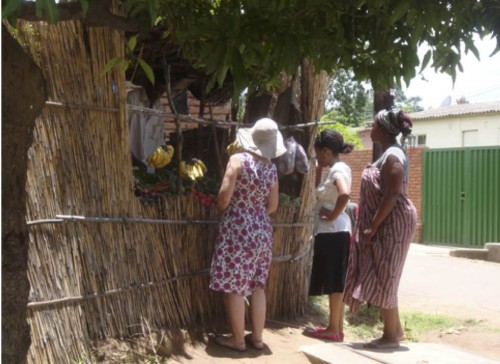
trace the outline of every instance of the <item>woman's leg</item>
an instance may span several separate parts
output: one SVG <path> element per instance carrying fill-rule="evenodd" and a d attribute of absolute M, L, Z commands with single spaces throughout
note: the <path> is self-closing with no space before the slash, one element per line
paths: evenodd
<path fill-rule="evenodd" d="M 365 347 L 370 348 L 384 348 L 389 349 L 398 348 L 400 339 L 400 333 L 398 333 L 398 322 L 400 327 L 399 313 L 398 308 L 386 309 L 381 308 L 381 318 L 383 322 L 383 335 L 379 338 L 372 341 L 364 345 Z"/>
<path fill-rule="evenodd" d="M 326 330 L 328 333 L 335 334 L 340 334 L 343 330 L 343 322 L 344 310 L 343 297 L 343 293 L 333 293 L 329 295 L 329 303 L 330 311 L 329 324 Z"/>
<path fill-rule="evenodd" d="M 266 298 L 264 289 L 262 287 L 258 287 L 255 293 L 251 295 L 250 300 L 250 315 L 252 323 L 252 339 L 255 344 L 262 341 L 262 335 L 265 324 L 266 316 Z"/>
<path fill-rule="evenodd" d="M 382 316 L 384 325 L 383 332 L 383 339 L 384 339 L 390 342 L 399 342 L 398 327 L 398 322 L 400 327 L 401 327 L 398 308 L 393 308 L 389 309 L 382 309 Z"/>
<path fill-rule="evenodd" d="M 396 331 L 398 341 L 405 341 L 406 339 L 405 333 L 402 327 L 400 319 L 399 310 L 400 309 L 396 308 L 397 312 L 397 316 Z"/>
<path fill-rule="evenodd" d="M 226 304 L 226 308 L 233 336 L 230 340 L 232 340 L 232 345 L 245 347 L 244 335 L 245 321 L 245 306 L 244 297 L 239 295 L 230 293 L 226 293 L 225 296 Z"/>

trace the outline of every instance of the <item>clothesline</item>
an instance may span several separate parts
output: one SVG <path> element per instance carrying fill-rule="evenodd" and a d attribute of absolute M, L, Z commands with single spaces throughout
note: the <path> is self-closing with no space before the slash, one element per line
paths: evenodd
<path fill-rule="evenodd" d="M 149 108 L 140 107 L 132 105 L 127 105 L 128 110 L 130 110 L 135 113 L 163 116 L 170 117 L 174 118 L 177 117 L 181 120 L 186 120 L 193 123 L 212 124 L 228 126 L 250 126 L 254 124 L 243 123 L 234 121 L 224 121 L 196 118 L 189 115 L 177 114 L 177 115 L 172 113 Z M 299 124 L 287 125 L 283 125 L 279 126 L 280 129 L 284 129 L 324 125 L 328 125 L 338 123 L 335 121 L 314 121 L 312 122 Z"/>
<path fill-rule="evenodd" d="M 197 118 L 190 115 L 176 114 L 169 112 L 127 104 L 127 108 L 130 112 L 149 115 L 154 115 L 166 117 L 177 118 L 186 122 L 210 125 L 215 125 L 227 127 L 235 126 L 240 127 L 245 127 L 253 124 L 243 123 L 235 121 L 224 121 L 209 119 Z M 74 108 L 95 111 L 118 112 L 119 108 L 101 106 L 97 105 L 90 105 L 67 102 L 45 101 L 47 106 L 67 108 Z M 299 128 L 304 127 L 326 125 L 336 124 L 336 121 L 313 121 L 313 122 L 289 125 L 280 125 L 279 128 L 282 129 Z"/>

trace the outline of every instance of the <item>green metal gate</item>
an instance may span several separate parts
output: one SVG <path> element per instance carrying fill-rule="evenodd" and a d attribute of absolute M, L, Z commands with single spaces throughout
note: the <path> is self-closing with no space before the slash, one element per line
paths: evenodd
<path fill-rule="evenodd" d="M 473 247 L 482 247 L 485 242 L 500 242 L 500 147 L 475 147 L 471 148 L 435 149 L 425 150 L 423 158 L 422 236 L 425 243 L 466 246 Z"/>

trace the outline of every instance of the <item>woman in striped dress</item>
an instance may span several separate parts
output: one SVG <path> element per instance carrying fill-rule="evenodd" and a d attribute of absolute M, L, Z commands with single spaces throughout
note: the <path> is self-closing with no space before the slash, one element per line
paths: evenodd
<path fill-rule="evenodd" d="M 357 237 L 351 252 L 346 280 L 344 299 L 353 313 L 357 312 L 361 303 L 365 302 L 381 308 L 381 314 L 384 326 L 382 337 L 374 340 L 365 346 L 373 348 L 397 348 L 404 335 L 399 316 L 397 294 L 403 268 L 409 247 L 416 225 L 416 209 L 406 195 L 408 172 L 408 162 L 406 154 L 402 147 L 411 131 L 412 124 L 410 118 L 402 111 L 384 110 L 375 115 L 371 133 L 372 142 L 380 144 L 383 153 L 380 158 L 363 171 L 360 192 L 358 221 L 356 231 Z M 403 136 L 401 145 L 397 143 L 396 138 L 401 132 Z"/>

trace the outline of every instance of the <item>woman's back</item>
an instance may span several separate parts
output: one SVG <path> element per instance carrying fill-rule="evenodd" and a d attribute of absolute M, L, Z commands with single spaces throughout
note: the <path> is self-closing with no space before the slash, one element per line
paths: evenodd
<path fill-rule="evenodd" d="M 234 192 L 228 210 L 238 209 L 249 212 L 265 210 L 269 193 L 277 178 L 277 171 L 274 163 L 267 163 L 255 158 L 249 153 L 244 152 L 240 154 L 241 158 L 240 165 L 240 172 L 237 178 Z"/>

